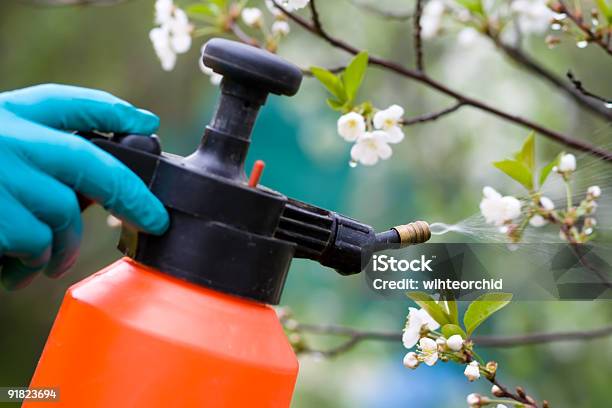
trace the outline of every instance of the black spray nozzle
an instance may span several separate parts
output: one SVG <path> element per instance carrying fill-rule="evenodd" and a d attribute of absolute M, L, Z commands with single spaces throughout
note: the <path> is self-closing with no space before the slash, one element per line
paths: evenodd
<path fill-rule="evenodd" d="M 280 218 L 279 225 L 275 232 L 276 237 L 293 242 L 297 245 L 295 257 L 315 260 L 323 265 L 334 269 L 342 275 L 349 275 L 361 272 L 369 261 L 373 253 L 387 249 L 399 248 L 414 244 L 426 242 L 431 236 L 428 223 L 419 221 L 395 227 L 383 232 L 377 233 L 368 225 L 338 213 L 322 209 L 293 199 L 289 199 Z"/>

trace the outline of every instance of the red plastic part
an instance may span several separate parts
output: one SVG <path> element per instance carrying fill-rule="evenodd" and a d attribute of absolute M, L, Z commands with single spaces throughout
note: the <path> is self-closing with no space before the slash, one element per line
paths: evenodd
<path fill-rule="evenodd" d="M 261 160 L 256 160 L 254 163 L 249 179 L 248 183 L 249 187 L 257 187 L 261 178 L 263 171 L 265 167 L 265 162 Z"/>
<path fill-rule="evenodd" d="M 298 363 L 274 311 L 270 307 L 223 294 L 177 279 L 125 258 L 71 287 L 66 294 L 31 383 L 31 387 L 59 387 L 60 402 L 25 402 L 23 407 L 49 407 L 54 406 L 82 408 L 161 407 L 289 407 L 298 371 Z"/>

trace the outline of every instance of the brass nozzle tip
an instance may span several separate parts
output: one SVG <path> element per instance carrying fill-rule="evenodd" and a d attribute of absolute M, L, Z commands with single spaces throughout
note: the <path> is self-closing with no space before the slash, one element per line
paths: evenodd
<path fill-rule="evenodd" d="M 406 246 L 416 244 L 423 243 L 427 241 L 431 238 L 431 233 L 428 222 L 422 221 L 416 221 L 411 223 L 394 227 L 393 229 L 399 234 L 402 246 Z"/>

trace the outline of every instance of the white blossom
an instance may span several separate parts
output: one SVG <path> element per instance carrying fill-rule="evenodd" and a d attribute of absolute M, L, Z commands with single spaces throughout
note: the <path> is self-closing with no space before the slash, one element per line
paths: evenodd
<path fill-rule="evenodd" d="M 421 352 L 422 356 L 423 362 L 429 366 L 433 366 L 438 360 L 438 356 L 437 345 L 435 341 L 427 337 L 422 337 L 419 342 L 419 348 Z"/>
<path fill-rule="evenodd" d="M 555 14 L 547 5 L 547 0 L 514 0 L 511 5 L 511 9 L 517 16 L 518 25 L 521 33 L 528 34 L 542 34 L 548 29 L 555 15 Z"/>
<path fill-rule="evenodd" d="M 480 377 L 479 364 L 477 361 L 473 361 L 467 365 L 464 371 L 464 375 L 467 377 L 470 382 L 475 380 L 479 378 Z"/>
<path fill-rule="evenodd" d="M 403 140 L 404 134 L 400 126 L 400 122 L 404 113 L 404 109 L 400 106 L 394 104 L 384 110 L 379 111 L 374 115 L 373 122 L 375 129 L 383 130 L 388 134 L 388 143 L 398 143 Z"/>
<path fill-rule="evenodd" d="M 206 75 L 210 77 L 210 83 L 216 86 L 220 85 L 221 81 L 222 81 L 223 77 L 222 75 L 215 72 L 209 67 L 204 64 L 203 57 L 204 52 L 206 44 L 205 43 L 202 47 L 201 52 L 201 56 L 199 60 L 199 66 L 202 72 Z"/>
<path fill-rule="evenodd" d="M 501 226 L 506 223 L 520 216 L 521 212 L 521 204 L 519 200 L 512 196 L 503 196 L 493 189 L 492 187 L 487 186 L 483 188 L 483 193 L 484 197 L 480 204 L 480 210 L 487 223 L 497 226 Z"/>
<path fill-rule="evenodd" d="M 479 394 L 473 393 L 467 396 L 466 400 L 469 406 L 472 407 L 478 406 L 480 403 L 481 398 Z"/>
<path fill-rule="evenodd" d="M 149 36 L 157 56 L 161 62 L 162 68 L 166 71 L 171 71 L 174 67 L 176 63 L 176 54 L 170 44 L 170 35 L 168 29 L 165 27 L 156 27 L 150 31 Z"/>
<path fill-rule="evenodd" d="M 284 15 L 281 10 L 276 7 L 272 0 L 265 0 L 265 4 L 268 10 L 275 18 L 279 18 L 284 16 Z"/>
<path fill-rule="evenodd" d="M 436 343 L 440 346 L 445 346 L 446 344 L 446 339 L 443 337 L 440 337 L 436 338 Z"/>
<path fill-rule="evenodd" d="M 550 198 L 543 196 L 539 199 L 540 206 L 546 211 L 550 211 L 554 210 L 555 206 L 553 202 Z"/>
<path fill-rule="evenodd" d="M 375 131 L 373 132 L 366 132 L 359 137 L 351 150 L 351 157 L 354 161 L 368 166 L 376 164 L 379 159 L 386 160 L 392 155 L 392 149 L 388 144 L 387 133 L 383 131 Z"/>
<path fill-rule="evenodd" d="M 588 187 L 587 192 L 587 194 L 593 198 L 599 198 L 601 195 L 601 189 L 600 187 L 595 185 L 596 186 L 592 186 Z"/>
<path fill-rule="evenodd" d="M 155 3 L 156 15 L 156 22 L 161 25 L 152 29 L 149 34 L 151 42 L 164 70 L 169 71 L 173 69 L 176 63 L 177 54 L 181 54 L 186 52 L 190 49 L 192 40 L 191 35 L 192 27 L 185 12 L 173 4 L 172 1 L 159 0 Z"/>
<path fill-rule="evenodd" d="M 170 21 L 172 17 L 172 15 L 174 8 L 173 0 L 157 0 L 155 3 L 155 23 L 162 25 Z"/>
<path fill-rule="evenodd" d="M 506 405 L 502 404 L 497 404 L 496 408 L 508 408 Z"/>
<path fill-rule="evenodd" d="M 279 4 L 289 12 L 301 9 L 307 6 L 310 0 L 281 0 L 283 1 L 279 1 Z"/>
<path fill-rule="evenodd" d="M 545 218 L 538 214 L 535 214 L 529 221 L 530 225 L 537 228 L 540 227 L 544 226 L 548 224 L 548 222 Z"/>
<path fill-rule="evenodd" d="M 252 27 L 256 27 L 260 26 L 263 22 L 263 16 L 261 10 L 257 8 L 244 8 L 241 13 L 241 17 L 244 23 L 248 26 Z"/>
<path fill-rule="evenodd" d="M 463 339 L 460 335 L 456 334 L 451 336 L 450 336 L 446 342 L 447 347 L 451 350 L 454 351 L 459 351 L 462 349 L 463 345 Z"/>
<path fill-rule="evenodd" d="M 407 368 L 413 369 L 417 367 L 419 363 L 419 361 L 415 352 L 408 352 L 405 356 L 403 360 L 403 365 Z"/>
<path fill-rule="evenodd" d="M 428 330 L 436 330 L 441 326 L 423 309 L 418 309 L 410 307 L 402 338 L 403 346 L 409 349 L 415 346 L 419 340 L 421 331 L 424 327 Z"/>
<path fill-rule="evenodd" d="M 338 119 L 337 124 L 337 128 L 338 134 L 342 137 L 347 141 L 351 142 L 356 140 L 365 133 L 366 129 L 366 125 L 364 117 L 358 113 L 354 112 L 350 112 L 343 115 Z"/>
<path fill-rule="evenodd" d="M 466 27 L 459 32 L 457 36 L 457 42 L 460 46 L 465 47 L 469 47 L 475 44 L 479 38 L 480 34 L 474 27 Z"/>
<path fill-rule="evenodd" d="M 281 36 L 285 36 L 289 34 L 290 30 L 290 26 L 289 25 L 286 21 L 278 20 L 273 23 L 271 29 L 272 33 L 275 35 Z"/>
<path fill-rule="evenodd" d="M 568 172 L 572 172 L 576 170 L 576 159 L 574 155 L 572 154 L 565 154 L 561 156 L 557 170 L 558 171 L 562 173 Z"/>
<path fill-rule="evenodd" d="M 420 21 L 421 31 L 421 37 L 424 39 L 430 39 L 436 36 L 440 31 L 442 23 L 442 18 L 445 10 L 445 6 L 443 2 L 439 0 L 431 0 L 426 3 L 423 9 Z"/>
<path fill-rule="evenodd" d="M 495 385 L 493 385 L 491 389 L 491 393 L 495 396 L 499 396 L 503 395 L 503 391 L 502 390 L 499 386 Z"/>

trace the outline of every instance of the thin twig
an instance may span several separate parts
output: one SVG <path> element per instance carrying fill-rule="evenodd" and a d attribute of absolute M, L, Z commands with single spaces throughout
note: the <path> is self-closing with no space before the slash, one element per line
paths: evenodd
<path fill-rule="evenodd" d="M 585 96 L 586 94 L 573 87 L 554 73 L 550 71 L 528 55 L 518 48 L 505 44 L 488 31 L 486 34 L 504 54 L 517 64 L 528 71 L 545 80 L 558 89 L 572 98 L 575 102 L 606 120 L 612 120 L 612 110 L 607 108 L 601 104 Z"/>
<path fill-rule="evenodd" d="M 423 0 L 417 0 L 415 6 L 414 21 L 414 25 L 413 29 L 414 35 L 416 66 L 416 69 L 420 72 L 424 72 L 423 49 L 421 30 L 421 18 L 423 10 Z"/>
<path fill-rule="evenodd" d="M 411 12 L 405 12 L 403 13 L 384 10 L 370 4 L 369 4 L 354 0 L 349 0 L 351 4 L 372 14 L 388 19 L 401 21 L 410 19 L 413 16 Z"/>
<path fill-rule="evenodd" d="M 584 23 L 582 17 L 575 13 L 570 10 L 565 4 L 562 0 L 558 0 L 556 11 L 560 13 L 566 14 L 574 23 L 586 36 L 586 41 L 594 43 L 604 50 L 608 54 L 612 56 L 612 48 L 610 45 L 609 41 L 605 39 L 600 35 L 592 31 L 591 27 Z"/>
<path fill-rule="evenodd" d="M 612 103 L 612 99 L 607 99 L 603 97 L 593 93 L 585 89 L 581 81 L 576 78 L 571 71 L 568 71 L 566 75 L 572 84 L 579 93 L 585 96 L 596 100 L 602 102 L 607 105 Z M 610 114 L 612 117 L 612 109 L 606 108 L 607 110 L 611 112 Z"/>
<path fill-rule="evenodd" d="M 612 336 L 612 325 L 600 328 L 587 330 L 540 333 L 532 333 L 520 335 L 502 336 L 476 336 L 471 338 L 475 345 L 480 347 L 501 348 L 507 348 L 523 346 L 544 344 L 557 342 L 576 341 L 585 341 L 605 337 Z M 344 351 L 350 350 L 360 342 L 370 340 L 379 341 L 400 342 L 402 337 L 402 331 L 388 331 L 362 330 L 354 328 L 336 325 L 314 324 L 297 323 L 294 330 L 298 332 L 349 337 L 351 341 L 349 346 L 344 345 Z"/>
<path fill-rule="evenodd" d="M 369 63 L 396 73 L 404 77 L 412 79 L 453 98 L 464 105 L 468 105 L 518 125 L 535 131 L 549 138 L 572 148 L 589 153 L 606 161 L 612 162 L 612 152 L 545 127 L 532 121 L 496 108 L 474 98 L 463 95 L 421 72 L 406 68 L 395 62 L 370 54 Z M 308 31 L 320 37 L 334 47 L 354 55 L 360 52 L 361 50 L 343 41 L 328 34 L 325 29 L 318 30 L 311 23 L 299 16 L 289 12 L 280 5 L 277 0 L 272 0 L 279 9 L 290 19 Z"/>
<path fill-rule="evenodd" d="M 450 107 L 436 112 L 426 114 L 408 119 L 402 121 L 401 124 L 404 126 L 410 126 L 416 124 L 427 122 L 434 121 L 444 116 L 452 113 L 460 109 L 464 105 L 462 102 L 458 102 Z"/>
<path fill-rule="evenodd" d="M 253 46 L 258 47 L 262 47 L 258 40 L 250 36 L 243 31 L 234 19 L 233 19 L 228 22 L 228 28 L 240 41 Z"/>

